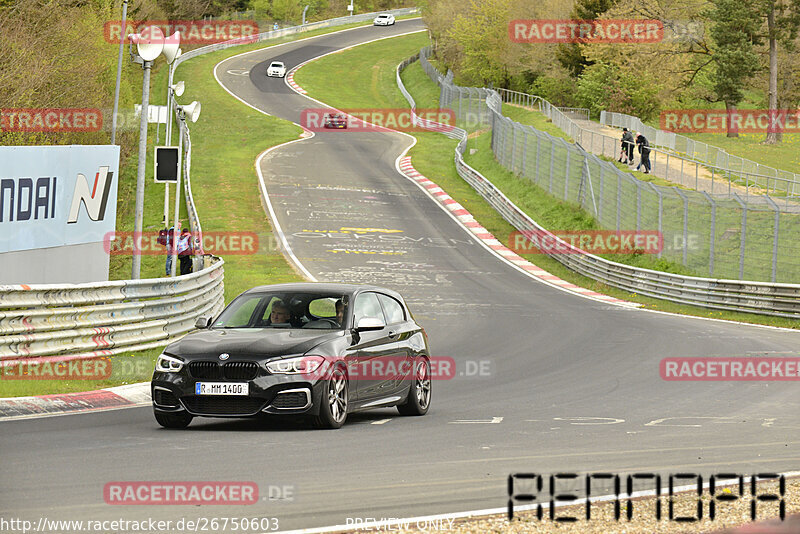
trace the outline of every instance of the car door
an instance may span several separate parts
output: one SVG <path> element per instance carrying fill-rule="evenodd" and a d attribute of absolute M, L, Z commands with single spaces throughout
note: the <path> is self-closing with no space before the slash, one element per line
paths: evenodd
<path fill-rule="evenodd" d="M 416 325 L 409 322 L 402 304 L 394 297 L 381 293 L 377 293 L 387 321 L 388 335 L 389 339 L 394 341 L 396 345 L 393 350 L 395 356 L 385 368 L 393 370 L 392 377 L 388 373 L 385 381 L 379 387 L 387 396 L 405 390 L 408 383 L 413 378 L 413 355 L 408 345 L 409 338 L 416 330 Z"/>
<path fill-rule="evenodd" d="M 396 358 L 397 342 L 389 336 L 390 328 L 385 325 L 382 329 L 358 332 L 358 340 L 350 353 L 354 356 L 348 359 L 348 373 L 350 377 L 350 390 L 355 393 L 355 398 L 360 403 L 366 401 L 377 400 L 381 395 L 381 384 L 386 380 L 384 368 L 392 357 Z M 386 325 L 386 319 L 376 293 L 372 292 L 362 292 L 357 295 L 354 302 L 354 327 L 358 326 L 360 320 L 366 318 L 378 318 Z"/>

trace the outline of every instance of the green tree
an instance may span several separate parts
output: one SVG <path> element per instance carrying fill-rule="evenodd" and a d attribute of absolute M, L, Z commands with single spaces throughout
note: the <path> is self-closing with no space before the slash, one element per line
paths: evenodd
<path fill-rule="evenodd" d="M 713 79 L 713 90 L 718 100 L 724 102 L 729 113 L 734 112 L 744 97 L 742 90 L 745 84 L 758 70 L 760 66 L 759 58 L 755 50 L 755 45 L 760 44 L 759 31 L 761 23 L 758 11 L 751 0 L 712 0 L 713 8 L 706 14 L 713 23 L 710 33 L 713 48 L 712 55 L 715 68 Z M 738 130 L 732 129 L 729 121 L 727 137 L 738 137 Z"/>
<path fill-rule="evenodd" d="M 573 76 L 578 77 L 586 67 L 593 63 L 583 55 L 583 45 L 576 43 L 569 44 L 560 44 L 556 52 L 556 56 L 560 64 L 570 72 Z M 618 0 L 577 0 L 573 8 L 571 15 L 572 19 L 589 20 L 594 20 L 614 6 Z"/>
<path fill-rule="evenodd" d="M 766 36 L 769 46 L 768 104 L 770 111 L 778 110 L 779 97 L 778 90 L 779 86 L 778 81 L 780 68 L 779 63 L 779 45 L 789 50 L 793 49 L 800 25 L 800 0 L 759 0 L 756 4 L 761 10 L 766 19 Z M 765 140 L 765 144 L 774 144 L 782 141 L 782 132 L 769 130 Z"/>
<path fill-rule="evenodd" d="M 598 115 L 603 110 L 619 112 L 638 116 L 646 121 L 655 117 L 659 109 L 658 86 L 655 80 L 617 69 L 613 66 L 602 62 L 598 62 L 585 69 L 578 82 L 576 96 L 581 106 L 589 108 L 593 115 Z"/>

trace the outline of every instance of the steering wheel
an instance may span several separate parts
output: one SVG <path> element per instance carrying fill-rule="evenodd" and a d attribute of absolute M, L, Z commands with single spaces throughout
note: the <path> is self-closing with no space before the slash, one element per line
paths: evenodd
<path fill-rule="evenodd" d="M 320 321 L 324 321 L 330 324 L 332 327 L 337 328 L 340 326 L 338 322 L 332 319 L 326 318 L 321 318 L 317 320 Z"/>

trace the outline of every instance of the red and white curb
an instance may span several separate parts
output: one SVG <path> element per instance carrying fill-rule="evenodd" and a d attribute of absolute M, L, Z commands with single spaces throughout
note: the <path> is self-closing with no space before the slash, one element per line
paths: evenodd
<path fill-rule="evenodd" d="M 299 65 L 296 67 L 286 75 L 286 82 L 292 89 L 301 94 L 306 95 L 307 91 L 297 84 L 294 80 L 295 73 L 300 66 L 303 65 Z"/>
<path fill-rule="evenodd" d="M 93 391 L 50 395 L 7 398 L 0 399 L 0 421 L 4 421 L 91 412 L 150 405 L 150 382 L 144 382 Z"/>
<path fill-rule="evenodd" d="M 641 305 L 596 292 L 592 290 L 578 286 L 553 275 L 520 256 L 504 245 L 479 223 L 474 218 L 469 211 L 451 197 L 438 185 L 418 172 L 413 166 L 409 156 L 404 156 L 399 161 L 399 168 L 408 177 L 421 185 L 463 225 L 489 248 L 504 259 L 522 269 L 529 275 L 544 282 L 581 295 L 598 300 L 625 306 L 636 307 Z"/>

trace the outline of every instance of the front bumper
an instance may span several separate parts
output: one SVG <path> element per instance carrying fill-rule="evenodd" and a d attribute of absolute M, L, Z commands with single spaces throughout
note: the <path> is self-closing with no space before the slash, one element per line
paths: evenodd
<path fill-rule="evenodd" d="M 251 380 L 203 380 L 189 377 L 185 369 L 178 373 L 155 372 L 151 384 L 151 393 L 154 411 L 166 413 L 186 412 L 194 416 L 217 417 L 252 417 L 263 413 L 289 415 L 298 414 L 317 415 L 324 392 L 324 381 L 294 375 L 273 375 L 259 376 Z M 209 382 L 248 383 L 249 392 L 248 396 L 226 395 L 195 395 L 195 383 L 204 381 Z"/>

